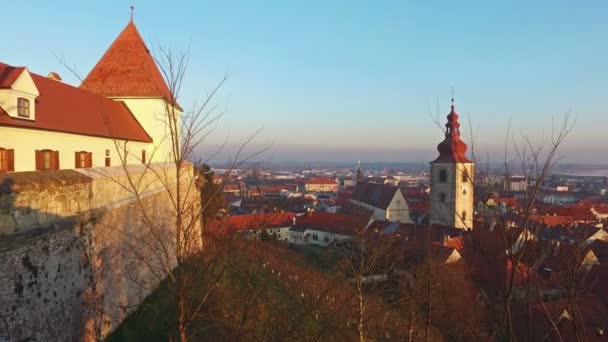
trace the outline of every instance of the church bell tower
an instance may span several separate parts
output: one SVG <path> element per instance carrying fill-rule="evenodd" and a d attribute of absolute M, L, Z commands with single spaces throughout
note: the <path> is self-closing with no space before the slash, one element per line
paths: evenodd
<path fill-rule="evenodd" d="M 451 111 L 448 115 L 445 131 L 445 138 L 437 147 L 439 154 L 438 158 L 431 162 L 430 175 L 431 190 L 430 199 L 430 219 L 431 223 L 439 224 L 467 230 L 473 229 L 474 189 L 473 185 L 474 163 L 466 157 L 467 146 L 460 138 L 458 115 L 455 110 L 454 101 L 452 97 Z"/>

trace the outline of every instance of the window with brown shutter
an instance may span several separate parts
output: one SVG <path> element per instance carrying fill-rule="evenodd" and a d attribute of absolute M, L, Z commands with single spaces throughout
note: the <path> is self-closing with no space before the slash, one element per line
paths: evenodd
<path fill-rule="evenodd" d="M 15 150 L 11 149 L 0 148 L 0 172 L 7 172 L 14 171 L 14 151 Z"/>
<path fill-rule="evenodd" d="M 91 152 L 83 151 L 78 151 L 80 152 L 75 152 L 75 167 L 78 168 L 88 168 L 92 167 L 92 154 Z"/>
<path fill-rule="evenodd" d="M 147 163 L 146 162 L 146 150 L 142 150 L 142 154 L 141 159 L 143 164 Z"/>
<path fill-rule="evenodd" d="M 36 150 L 36 170 L 58 170 L 60 166 L 59 159 L 59 151 L 55 151 L 47 149 L 43 150 Z"/>
<path fill-rule="evenodd" d="M 106 150 L 105 153 L 105 166 L 107 167 L 111 166 L 111 163 L 110 150 Z"/>
<path fill-rule="evenodd" d="M 6 152 L 7 163 L 6 166 L 7 166 L 6 171 L 11 172 L 15 171 L 14 160 L 14 149 L 7 149 Z"/>

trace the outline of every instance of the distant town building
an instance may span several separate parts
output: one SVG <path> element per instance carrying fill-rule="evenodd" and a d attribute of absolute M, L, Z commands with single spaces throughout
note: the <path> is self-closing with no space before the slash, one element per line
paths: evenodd
<path fill-rule="evenodd" d="M 503 183 L 503 187 L 504 191 L 511 192 L 523 192 L 527 191 L 528 187 L 528 181 L 526 176 L 516 175 L 511 176 L 504 177 Z"/>
<path fill-rule="evenodd" d="M 381 221 L 387 221 L 407 223 L 412 223 L 409 210 L 408 204 L 402 191 L 399 187 L 386 184 L 368 183 L 359 183 L 355 189 L 350 200 L 351 203 L 369 210 L 373 212 L 373 219 Z"/>
<path fill-rule="evenodd" d="M 306 245 L 311 244 L 321 246 L 326 246 L 336 242 L 352 239 L 356 232 L 365 230 L 369 223 L 369 219 L 361 216 L 338 214 L 311 212 L 309 214 L 295 218 L 293 227 L 289 231 L 289 243 L 297 245 Z"/>
<path fill-rule="evenodd" d="M 317 192 L 338 192 L 338 183 L 335 178 L 327 177 L 318 177 L 314 178 L 306 179 L 304 183 L 306 192 L 314 193 Z"/>
<path fill-rule="evenodd" d="M 438 158 L 431 162 L 431 172 L 430 219 L 432 223 L 444 225 L 457 228 L 470 230 L 473 226 L 474 190 L 473 185 L 474 163 L 466 157 L 467 146 L 460 138 L 458 115 L 455 110 L 454 102 L 452 98 L 451 111 L 447 117 L 445 138 L 437 147 L 439 154 Z"/>

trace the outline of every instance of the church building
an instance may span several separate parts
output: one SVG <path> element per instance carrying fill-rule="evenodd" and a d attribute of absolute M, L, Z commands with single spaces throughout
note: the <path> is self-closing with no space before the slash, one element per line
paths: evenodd
<path fill-rule="evenodd" d="M 440 155 L 431 163 L 430 176 L 431 189 L 430 200 L 430 219 L 431 223 L 469 230 L 473 228 L 474 186 L 473 182 L 474 168 L 474 163 L 466 157 L 467 146 L 460 138 L 460 125 L 458 121 L 459 117 L 455 110 L 454 100 L 452 97 L 451 111 L 447 117 L 445 133 L 445 139 L 436 147 Z"/>
<path fill-rule="evenodd" d="M 171 141 L 166 121 L 167 113 L 174 111 L 181 116 L 181 110 L 131 18 L 129 22 L 78 88 L 62 82 L 59 74 L 52 72 L 46 77 L 32 72 L 27 68 L 13 66 L 0 62 L 0 172 L 70 169 L 121 165 L 126 154 L 126 164 L 135 164 L 170 161 L 171 157 Z"/>

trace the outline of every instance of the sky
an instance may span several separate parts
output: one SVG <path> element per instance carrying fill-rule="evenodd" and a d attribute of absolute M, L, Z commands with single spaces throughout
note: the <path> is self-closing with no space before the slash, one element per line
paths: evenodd
<path fill-rule="evenodd" d="M 470 127 L 474 133 L 475 149 L 491 161 L 501 161 L 508 123 L 516 143 L 526 134 L 538 142 L 550 140 L 552 128 L 568 112 L 578 119 L 561 152 L 567 162 L 608 163 L 608 69 L 606 62 L 608 54 L 608 1 L 333 1 L 329 0 L 289 1 L 7 1 L 3 6 L 4 33 L 0 61 L 13 65 L 26 66 L 34 73 L 59 72 L 66 82 L 76 85 L 80 82 L 58 61 L 63 60 L 85 76 L 128 22 L 131 4 L 135 6 L 134 21 L 153 53 L 161 46 L 190 53 L 189 69 L 179 101 L 186 110 L 203 97 L 228 73 L 229 78 L 213 102 L 225 113 L 201 153 L 209 156 L 225 141 L 229 147 L 216 158 L 227 158 L 247 137 L 261 129 L 248 151 L 271 147 L 259 157 L 266 161 L 410 162 L 433 160 L 443 134 L 432 119 L 446 120 L 453 88 L 464 140 L 470 142 Z"/>

